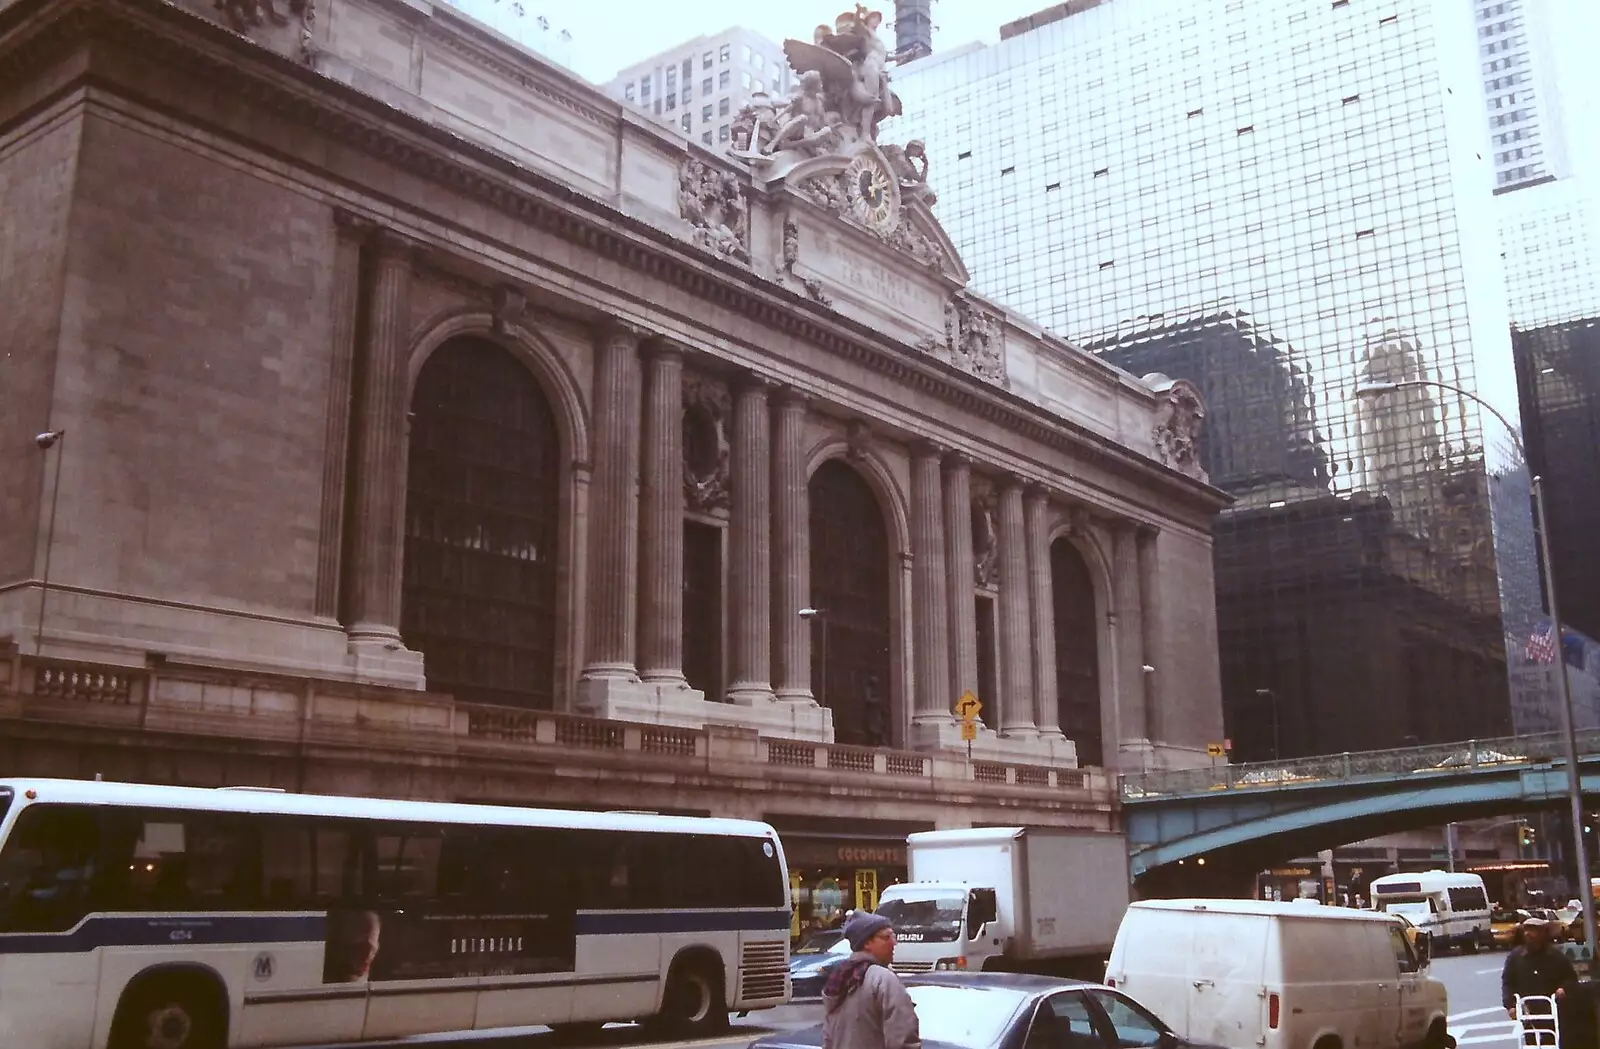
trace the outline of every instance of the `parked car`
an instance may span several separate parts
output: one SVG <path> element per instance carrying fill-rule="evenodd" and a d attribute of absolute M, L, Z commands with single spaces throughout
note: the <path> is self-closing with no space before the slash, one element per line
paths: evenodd
<path fill-rule="evenodd" d="M 1125 994 L 1101 985 L 1025 974 L 953 972 L 944 971 L 905 977 L 906 987 L 916 1005 L 924 1049 L 1080 1049 L 1208 1049 L 1177 1036 L 1167 1024 Z M 822 1043 L 822 1029 L 819 1025 L 802 1030 L 770 1034 L 752 1043 L 751 1049 L 814 1049 Z"/>
<path fill-rule="evenodd" d="M 792 950 L 789 965 L 791 988 L 791 1001 L 819 1000 L 829 971 L 836 964 L 850 955 L 850 948 L 841 928 L 814 933 Z"/>

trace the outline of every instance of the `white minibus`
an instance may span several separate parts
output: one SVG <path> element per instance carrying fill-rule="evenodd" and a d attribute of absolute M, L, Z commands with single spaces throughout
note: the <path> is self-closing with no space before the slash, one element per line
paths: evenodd
<path fill-rule="evenodd" d="M 84 781 L 0 779 L 0 1046 L 36 1049 L 195 1049 L 297 1045 L 539 1025 L 581 1034 L 609 1021 L 645 1020 L 682 1035 L 712 1034 L 726 1025 L 729 1011 L 772 1007 L 788 999 L 789 886 L 781 843 L 770 826 L 753 822 L 300 795 L 256 790 L 183 788 Z"/>
<path fill-rule="evenodd" d="M 1482 877 L 1477 874 L 1435 871 L 1387 875 L 1373 880 L 1369 889 L 1372 909 L 1404 916 L 1418 928 L 1429 933 L 1434 951 L 1456 946 L 1467 952 L 1493 948 L 1490 903 Z"/>

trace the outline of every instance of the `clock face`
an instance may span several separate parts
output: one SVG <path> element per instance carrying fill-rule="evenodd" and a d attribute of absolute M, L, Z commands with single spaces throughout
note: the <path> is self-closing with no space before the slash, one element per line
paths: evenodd
<path fill-rule="evenodd" d="M 862 153 L 852 160 L 845 172 L 845 180 L 853 214 L 856 220 L 881 234 L 891 233 L 898 222 L 892 173 L 871 153 Z"/>

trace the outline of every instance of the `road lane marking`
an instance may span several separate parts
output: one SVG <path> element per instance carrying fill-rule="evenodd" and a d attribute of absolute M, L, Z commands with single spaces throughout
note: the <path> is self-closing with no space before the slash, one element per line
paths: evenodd
<path fill-rule="evenodd" d="M 1470 1024 L 1449 1027 L 1452 1032 L 1464 1033 L 1494 1029 L 1515 1028 L 1515 1021 L 1506 1020 L 1501 1022 Z"/>
<path fill-rule="evenodd" d="M 1515 1041 L 1515 1031 L 1504 1035 L 1484 1036 L 1477 1036 L 1457 1039 L 1458 1046 L 1498 1042 L 1504 1042 Z"/>
<path fill-rule="evenodd" d="M 1459 1020 L 1465 1020 L 1473 1017 L 1487 1015 L 1495 1013 L 1506 1014 L 1506 1009 L 1502 1006 L 1496 1006 L 1466 1011 L 1449 1016 L 1448 1021 L 1453 1023 Z"/>
<path fill-rule="evenodd" d="M 1498 967 L 1494 968 L 1476 970 L 1476 975 L 1485 975 L 1503 972 L 1503 967 Z"/>

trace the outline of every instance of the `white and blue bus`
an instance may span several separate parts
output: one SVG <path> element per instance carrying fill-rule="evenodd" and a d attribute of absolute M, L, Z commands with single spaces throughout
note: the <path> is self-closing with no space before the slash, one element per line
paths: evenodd
<path fill-rule="evenodd" d="M 647 1021 L 682 1035 L 710 1034 L 726 1026 L 729 1013 L 776 1006 L 788 999 L 789 884 L 780 841 L 770 826 L 756 822 L 316 796 L 246 789 L 206 789 L 44 779 L 0 781 L 0 1046 L 33 1049 L 198 1049 L 293 1045 L 538 1025 L 579 1033 L 610 1021 Z"/>

